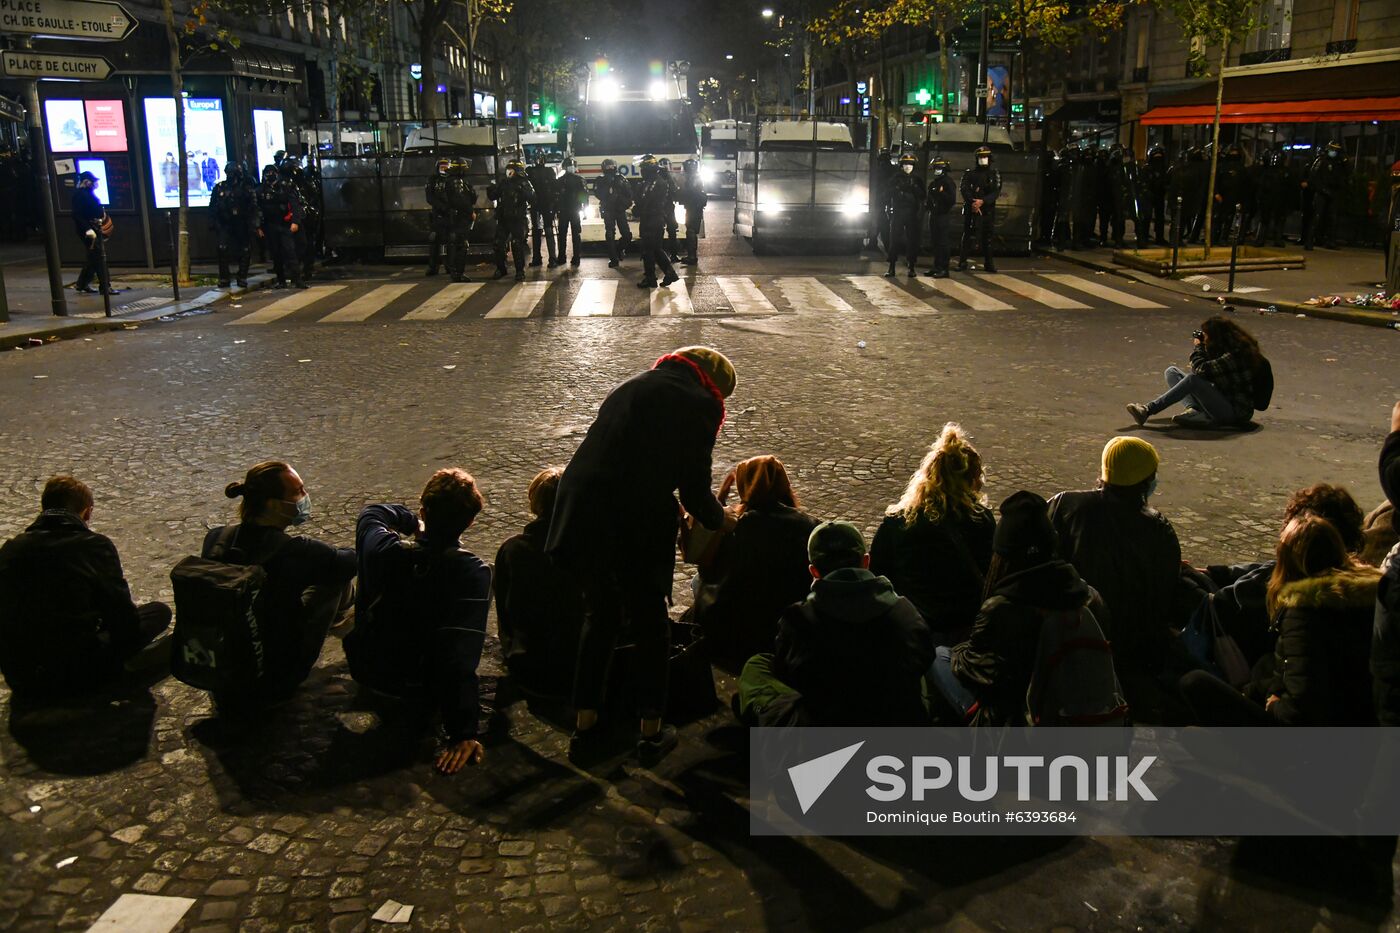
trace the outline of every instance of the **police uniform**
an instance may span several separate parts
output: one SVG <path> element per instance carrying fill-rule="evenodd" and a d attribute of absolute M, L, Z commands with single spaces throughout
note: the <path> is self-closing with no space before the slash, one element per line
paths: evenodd
<path fill-rule="evenodd" d="M 703 225 L 703 214 L 709 199 L 699 175 L 699 163 L 693 159 L 687 159 L 683 166 L 683 172 L 679 195 L 679 200 L 684 208 L 686 233 L 685 238 L 686 252 L 682 262 L 688 265 L 698 262 L 698 238 Z"/>
<path fill-rule="evenodd" d="M 670 160 L 666 158 L 658 159 L 658 171 L 660 175 L 666 182 L 671 204 L 671 208 L 666 220 L 666 248 L 669 260 L 673 263 L 679 262 L 678 241 L 679 224 L 676 216 L 675 207 L 680 199 L 680 187 L 675 178 L 670 167 Z"/>
<path fill-rule="evenodd" d="M 1142 184 L 1141 203 L 1143 214 L 1140 219 L 1144 233 L 1150 232 L 1156 245 L 1166 246 L 1165 226 L 1168 164 L 1165 151 L 1161 146 L 1152 146 L 1138 174 Z M 1143 240 L 1140 232 L 1138 239 Z"/>
<path fill-rule="evenodd" d="M 963 173 L 960 187 L 964 202 L 964 218 L 959 267 L 960 271 L 966 270 L 970 242 L 975 235 L 978 240 L 978 248 L 984 259 L 984 272 L 996 272 L 991 250 L 991 244 L 995 229 L 995 207 L 1002 185 L 999 173 L 991 164 L 991 153 L 989 148 L 983 146 L 976 151 L 977 165 Z M 981 200 L 980 211 L 974 204 Z"/>
<path fill-rule="evenodd" d="M 257 216 L 258 212 L 256 193 L 241 164 L 232 161 L 225 166 L 225 177 L 213 187 L 209 208 L 216 228 L 219 276 L 218 281 L 219 287 L 229 287 L 231 259 L 237 258 L 236 282 L 241 287 L 246 287 L 251 259 L 251 247 L 258 224 Z"/>
<path fill-rule="evenodd" d="M 901 157 L 898 171 L 894 173 L 888 184 L 885 205 L 891 224 L 891 236 L 887 277 L 895 274 L 897 261 L 901 252 L 905 254 L 910 278 L 916 275 L 915 266 L 920 248 L 921 220 L 920 212 L 926 196 L 919 181 L 913 176 L 914 156 L 907 154 Z"/>
<path fill-rule="evenodd" d="M 1135 163 L 1126 149 L 1121 146 L 1115 146 L 1110 150 L 1109 173 L 1111 204 L 1112 237 L 1113 245 L 1120 249 L 1125 247 L 1125 240 L 1128 222 L 1133 224 L 1135 238 L 1141 246 L 1141 232 L 1138 211 L 1138 181 Z"/>
<path fill-rule="evenodd" d="M 1297 177 L 1281 151 L 1272 150 L 1265 153 L 1254 168 L 1254 186 L 1257 205 L 1258 228 L 1255 242 L 1257 246 L 1273 245 L 1279 247 L 1285 246 L 1284 229 L 1288 216 L 1296 207 L 1300 190 Z"/>
<path fill-rule="evenodd" d="M 447 178 L 446 191 L 448 211 L 448 238 L 449 246 L 447 268 L 454 282 L 470 281 L 465 274 L 468 238 L 475 220 L 477 194 L 467 177 L 468 165 L 464 159 L 456 159 Z"/>
<path fill-rule="evenodd" d="M 427 275 L 436 275 L 442 262 L 444 253 L 449 247 L 452 233 L 451 212 L 448 195 L 448 174 L 450 170 L 450 161 L 442 158 L 437 164 L 436 171 L 425 187 L 425 195 L 430 208 L 429 258 L 428 262 Z"/>
<path fill-rule="evenodd" d="M 1348 173 L 1348 166 L 1339 144 L 1334 141 L 1328 143 L 1324 151 L 1317 156 L 1308 170 L 1304 190 L 1304 248 L 1311 251 L 1319 240 L 1325 248 L 1335 248 L 1333 227 L 1338 203 L 1343 195 Z"/>
<path fill-rule="evenodd" d="M 535 200 L 533 188 L 526 177 L 523 164 L 515 160 L 507 165 L 507 177 L 488 187 L 488 196 L 495 204 L 495 226 L 494 249 L 497 279 L 506 275 L 506 252 L 509 247 L 513 255 L 517 281 L 524 281 L 527 226 L 530 212 Z"/>
<path fill-rule="evenodd" d="M 670 181 L 661 171 L 654 160 L 643 160 L 642 165 L 642 184 L 638 200 L 638 212 L 644 271 L 644 278 L 638 283 L 639 287 L 650 288 L 658 285 L 655 275 L 658 265 L 665 275 L 659 284 L 665 286 L 677 281 L 678 277 L 664 248 L 663 238 L 666 230 L 666 215 L 668 211 L 674 213 Z"/>
<path fill-rule="evenodd" d="M 575 160 L 568 158 L 563 163 L 565 171 L 558 181 L 557 200 L 558 224 L 558 261 L 562 265 L 567 259 L 566 237 L 571 231 L 573 252 L 572 267 L 580 266 L 581 232 L 581 211 L 587 205 L 588 193 L 583 181 L 577 173 Z"/>
<path fill-rule="evenodd" d="M 948 163 L 940 159 L 930 163 L 930 180 L 926 190 L 926 201 L 931 246 L 933 254 L 933 263 L 927 274 L 936 277 L 947 277 L 949 271 L 948 218 L 957 202 L 957 188 L 948 172 Z"/>
<path fill-rule="evenodd" d="M 600 211 L 604 224 L 606 242 L 610 259 L 609 266 L 614 268 L 618 266 L 622 253 L 630 249 L 632 238 L 626 214 L 632 203 L 632 190 L 626 179 L 617 174 L 615 164 L 610 160 L 604 160 L 601 174 L 595 183 L 594 191 L 600 205 Z"/>
<path fill-rule="evenodd" d="M 302 275 L 302 268 L 297 251 L 297 233 L 304 218 L 300 199 L 289 183 L 283 180 L 275 169 L 269 167 L 264 173 L 264 180 L 258 191 L 258 201 L 261 217 L 262 233 L 268 244 L 268 250 L 274 263 L 275 287 L 286 287 L 288 276 L 296 288 L 306 288 Z"/>
<path fill-rule="evenodd" d="M 530 211 L 533 256 L 530 265 L 536 267 L 542 265 L 541 245 L 542 239 L 546 247 L 551 268 L 557 265 L 555 238 L 556 228 L 557 176 L 541 155 L 527 170 L 527 176 L 535 192 L 536 200 Z"/>

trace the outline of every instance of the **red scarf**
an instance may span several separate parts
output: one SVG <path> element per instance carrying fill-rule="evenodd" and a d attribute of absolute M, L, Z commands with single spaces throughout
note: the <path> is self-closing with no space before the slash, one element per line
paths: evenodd
<path fill-rule="evenodd" d="M 675 354 L 667 354 L 660 357 L 651 368 L 655 369 L 664 363 L 677 362 L 684 364 L 694 373 L 704 387 L 712 396 L 720 407 L 721 415 L 717 433 L 724 423 L 726 416 L 725 397 L 707 373 L 693 361 L 687 357 Z"/>

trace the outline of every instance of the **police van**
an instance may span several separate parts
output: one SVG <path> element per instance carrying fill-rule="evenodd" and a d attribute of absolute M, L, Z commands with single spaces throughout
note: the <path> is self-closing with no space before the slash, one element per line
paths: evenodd
<path fill-rule="evenodd" d="M 737 159 L 741 122 L 734 120 L 719 120 L 701 126 L 701 153 L 699 175 L 706 194 L 733 197 L 736 189 L 737 173 Z"/>

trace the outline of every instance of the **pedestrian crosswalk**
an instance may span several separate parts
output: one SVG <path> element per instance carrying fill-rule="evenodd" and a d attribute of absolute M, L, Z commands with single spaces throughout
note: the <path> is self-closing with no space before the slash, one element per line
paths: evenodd
<path fill-rule="evenodd" d="M 813 315 L 837 318 L 855 313 L 904 318 L 935 316 L 941 313 L 1045 310 L 1083 312 L 1120 308 L 1141 310 L 1165 307 L 1150 298 L 1076 274 L 1022 271 L 946 278 L 888 278 L 878 275 L 783 276 L 691 275 L 666 287 L 640 290 L 620 277 L 589 277 L 576 274 L 521 282 L 367 281 L 363 283 L 319 285 L 290 293 L 273 292 L 246 299 L 244 305 L 260 305 L 228 322 L 234 325 L 261 325 L 288 321 L 342 324 L 397 321 L 438 322 L 449 320 L 517 320 L 545 318 L 693 318 L 697 316 Z"/>

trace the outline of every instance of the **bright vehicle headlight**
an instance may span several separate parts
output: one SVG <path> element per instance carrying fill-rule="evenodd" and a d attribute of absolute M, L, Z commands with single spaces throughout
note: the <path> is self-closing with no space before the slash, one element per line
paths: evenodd
<path fill-rule="evenodd" d="M 699 171 L 699 175 L 702 182 L 707 183 L 713 181 L 716 176 L 715 171 L 709 167 L 701 167 Z"/>
<path fill-rule="evenodd" d="M 869 205 L 866 197 L 861 195 L 852 195 L 842 204 L 840 209 L 843 214 L 850 215 L 864 214 L 869 212 Z"/>
<path fill-rule="evenodd" d="M 781 203 L 769 201 L 760 201 L 757 205 L 757 211 L 760 213 L 782 213 L 786 207 Z"/>

